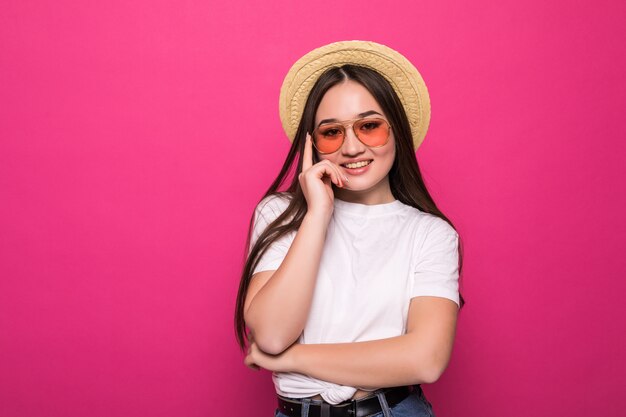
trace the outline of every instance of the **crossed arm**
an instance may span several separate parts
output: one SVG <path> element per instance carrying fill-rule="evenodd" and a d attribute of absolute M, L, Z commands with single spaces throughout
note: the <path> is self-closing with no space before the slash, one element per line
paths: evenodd
<path fill-rule="evenodd" d="M 458 307 L 456 303 L 446 298 L 425 296 L 412 298 L 409 309 L 406 334 L 391 338 L 362 342 L 327 344 L 294 344 L 279 355 L 271 355 L 264 352 L 253 342 L 244 362 L 249 366 L 257 366 L 271 371 L 300 373 L 319 379 L 338 384 L 368 389 L 375 388 L 436 382 L 447 366 L 452 350 L 455 335 Z"/>
<path fill-rule="evenodd" d="M 435 382 L 446 368 L 451 354 L 455 334 L 458 306 L 454 301 L 442 297 L 426 296 L 413 297 L 409 306 L 406 335 L 363 342 L 328 344 L 300 344 L 296 342 L 304 327 L 309 313 L 321 256 L 326 236 L 328 218 L 312 213 L 307 213 L 280 266 L 274 271 L 260 271 L 252 277 L 244 308 L 244 318 L 254 340 L 244 361 L 250 367 L 258 367 L 277 372 L 295 372 L 333 383 L 362 388 L 374 388 Z M 450 234 L 435 234 L 435 241 L 430 245 L 433 252 L 446 251 L 452 242 Z M 440 261 L 436 255 L 433 264 L 422 265 L 427 269 L 444 270 L 452 274 L 455 259 Z M 443 269 L 437 262 L 446 264 Z M 430 259 L 425 253 L 424 259 Z"/>

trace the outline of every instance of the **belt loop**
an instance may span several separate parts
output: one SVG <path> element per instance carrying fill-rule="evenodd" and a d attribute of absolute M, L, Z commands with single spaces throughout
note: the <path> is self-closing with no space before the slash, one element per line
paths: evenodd
<path fill-rule="evenodd" d="M 321 404 L 320 417 L 330 417 L 330 404 L 324 401 Z"/>
<path fill-rule="evenodd" d="M 375 393 L 379 400 L 384 417 L 392 417 L 392 415 L 389 406 L 388 406 L 384 392 L 384 390 L 376 390 Z"/>
<path fill-rule="evenodd" d="M 309 408 L 311 400 L 310 398 L 302 398 L 301 403 L 301 417 L 308 417 L 309 412 Z"/>

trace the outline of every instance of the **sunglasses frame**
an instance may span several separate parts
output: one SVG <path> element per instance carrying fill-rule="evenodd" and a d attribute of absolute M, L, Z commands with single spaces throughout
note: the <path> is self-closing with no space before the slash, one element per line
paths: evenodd
<path fill-rule="evenodd" d="M 312 143 L 316 150 L 321 154 L 331 154 L 336 152 L 340 150 L 344 143 L 346 138 L 346 133 L 349 126 L 352 129 L 353 133 L 358 140 L 364 145 L 370 148 L 379 148 L 385 146 L 389 141 L 392 125 L 385 119 L 381 117 L 366 117 L 362 118 L 347 120 L 339 122 L 326 123 L 326 124 L 319 126 L 312 131 L 311 135 L 312 139 Z M 362 141 L 357 133 L 354 129 L 354 124 L 360 121 L 365 121 L 381 121 L 385 122 L 388 126 L 388 132 L 387 137 L 385 141 L 382 145 L 376 146 L 372 146 L 368 145 Z M 315 135 L 318 130 L 322 127 L 328 126 L 329 125 L 338 125 L 342 126 L 343 130 L 342 132 L 343 136 L 342 142 L 335 151 L 329 152 L 324 152 L 320 151 L 315 142 Z"/>

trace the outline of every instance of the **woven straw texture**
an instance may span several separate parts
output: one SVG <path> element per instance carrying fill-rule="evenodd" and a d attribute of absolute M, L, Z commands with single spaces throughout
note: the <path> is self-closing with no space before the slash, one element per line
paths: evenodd
<path fill-rule="evenodd" d="M 385 77 L 398 95 L 405 109 L 410 124 L 415 150 L 419 147 L 424 139 L 429 125 L 431 112 L 429 95 L 425 83 L 417 70 L 406 58 L 396 51 L 386 46 L 377 43 L 366 41 L 342 41 L 329 44 L 316 49 L 308 53 L 301 58 L 292 66 L 284 80 L 280 91 L 279 106 L 280 118 L 284 129 L 289 139 L 293 141 L 309 94 L 313 86 L 321 74 L 329 68 L 346 64 L 351 64 L 371 68 Z"/>

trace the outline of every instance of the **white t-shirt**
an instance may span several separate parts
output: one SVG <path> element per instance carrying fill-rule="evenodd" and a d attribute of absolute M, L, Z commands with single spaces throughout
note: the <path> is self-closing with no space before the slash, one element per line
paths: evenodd
<path fill-rule="evenodd" d="M 459 304 L 458 279 L 458 234 L 446 221 L 434 215 L 420 211 L 397 200 L 390 203 L 371 205 L 352 203 L 335 198 L 333 216 L 329 223 L 309 316 L 298 343 L 307 344 L 338 343 L 366 341 L 393 337 L 405 334 L 410 299 L 416 296 L 435 296 L 447 298 Z M 352 398 L 358 387 L 344 386 L 316 379 L 303 374 L 274 372 L 272 376 L 277 393 L 286 397 L 301 398 L 319 394 L 329 403 L 336 404 Z M 270 196 L 260 202 L 255 211 L 255 221 L 251 244 L 255 242 L 260 234 L 288 205 L 288 197 Z M 264 255 L 252 273 L 279 268 L 295 236 L 295 231 L 275 242 Z"/>

